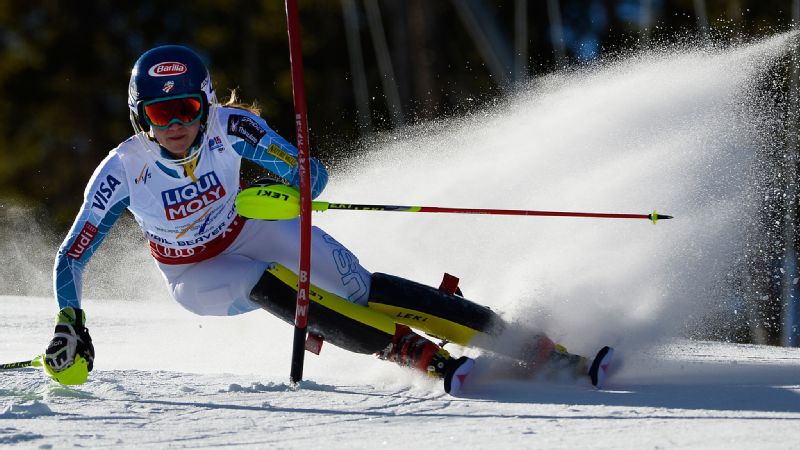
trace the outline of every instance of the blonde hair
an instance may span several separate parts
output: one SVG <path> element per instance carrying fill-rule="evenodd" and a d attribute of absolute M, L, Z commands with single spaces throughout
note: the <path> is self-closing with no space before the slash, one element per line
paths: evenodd
<path fill-rule="evenodd" d="M 237 89 L 231 89 L 229 99 L 221 106 L 236 108 L 246 110 L 256 115 L 261 115 L 261 107 L 255 101 L 251 103 L 244 103 L 238 98 Z"/>

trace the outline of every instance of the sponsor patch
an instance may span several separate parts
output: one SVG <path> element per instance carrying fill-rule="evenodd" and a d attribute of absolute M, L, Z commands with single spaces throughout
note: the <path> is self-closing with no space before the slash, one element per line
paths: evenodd
<path fill-rule="evenodd" d="M 216 174 L 212 171 L 199 177 L 197 182 L 193 182 L 181 187 L 161 192 L 167 220 L 177 220 L 185 218 L 203 209 L 224 197 L 226 193 Z"/>
<path fill-rule="evenodd" d="M 162 62 L 152 66 L 148 71 L 149 76 L 159 77 L 174 76 L 186 73 L 187 72 L 187 68 L 185 64 L 178 62 Z"/>
<path fill-rule="evenodd" d="M 199 233 L 203 232 L 210 216 L 209 214 L 212 210 L 211 208 L 207 208 L 203 214 L 198 218 L 196 219 L 177 234 L 175 238 L 180 239 L 195 227 L 196 224 L 202 220 L 204 221 L 200 228 Z"/>
<path fill-rule="evenodd" d="M 80 259 L 81 257 L 89 247 L 93 241 L 99 229 L 91 223 L 87 221 L 77 236 L 72 245 L 67 252 L 67 256 L 76 260 Z"/>
<path fill-rule="evenodd" d="M 281 149 L 276 144 L 272 144 L 267 148 L 267 153 L 279 159 L 287 164 L 292 167 L 296 166 L 297 161 L 295 157 Z"/>
<path fill-rule="evenodd" d="M 228 121 L 228 134 L 240 137 L 246 142 L 255 147 L 258 143 L 266 134 L 266 132 L 256 121 L 249 117 L 240 115 L 230 115 Z"/>
<path fill-rule="evenodd" d="M 139 175 L 134 181 L 135 184 L 140 184 L 138 183 L 146 184 L 148 179 L 150 179 L 152 175 L 149 170 L 149 167 L 146 163 L 145 165 L 142 169 Z"/>
<path fill-rule="evenodd" d="M 214 150 L 218 150 L 222 151 L 223 145 L 221 138 L 218 136 L 213 136 L 208 142 L 208 144 L 209 150 L 213 151 Z"/>
<path fill-rule="evenodd" d="M 117 186 L 118 186 L 122 183 L 111 175 L 107 175 L 105 181 L 101 182 L 97 190 L 93 195 L 93 200 L 92 204 L 93 208 L 103 211 L 105 210 Z"/>

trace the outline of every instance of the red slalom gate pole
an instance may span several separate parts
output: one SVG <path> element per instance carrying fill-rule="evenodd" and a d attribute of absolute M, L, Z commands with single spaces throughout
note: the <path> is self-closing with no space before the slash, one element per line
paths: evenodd
<path fill-rule="evenodd" d="M 311 183 L 310 179 L 307 110 L 304 88 L 304 77 L 299 16 L 296 0 L 285 0 L 290 56 L 297 140 L 300 187 L 300 247 L 297 298 L 290 378 L 292 383 L 298 383 L 302 380 L 309 305 L 310 268 L 311 236 Z"/>

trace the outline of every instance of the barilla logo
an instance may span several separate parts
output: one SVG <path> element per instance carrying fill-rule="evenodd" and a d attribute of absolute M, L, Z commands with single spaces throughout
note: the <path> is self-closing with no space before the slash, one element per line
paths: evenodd
<path fill-rule="evenodd" d="M 89 247 L 98 232 L 98 228 L 91 223 L 87 221 L 77 236 L 71 247 L 70 247 L 66 255 L 78 261 L 81 257 Z"/>
<path fill-rule="evenodd" d="M 201 210 L 219 200 L 227 194 L 216 175 L 213 171 L 199 177 L 198 181 L 178 188 L 168 190 L 162 192 L 162 198 L 165 209 L 166 216 L 168 220 L 176 220 L 185 218 L 196 212 Z"/>
<path fill-rule="evenodd" d="M 147 73 L 151 76 L 158 77 L 173 76 L 182 74 L 187 72 L 187 68 L 185 64 L 178 62 L 161 62 L 151 67 Z"/>

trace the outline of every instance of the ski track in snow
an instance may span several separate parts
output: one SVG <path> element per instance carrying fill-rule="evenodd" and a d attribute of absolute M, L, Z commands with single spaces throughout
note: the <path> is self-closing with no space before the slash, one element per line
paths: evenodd
<path fill-rule="evenodd" d="M 324 200 L 358 203 L 423 204 L 446 206 L 644 212 L 655 206 L 677 217 L 654 228 L 648 223 L 517 218 L 330 212 L 314 217 L 317 224 L 354 250 L 366 267 L 434 284 L 443 269 L 459 275 L 466 295 L 517 320 L 530 319 L 576 353 L 592 354 L 602 342 L 618 347 L 617 371 L 602 392 L 584 384 L 496 379 L 481 359 L 459 399 L 443 394 L 441 384 L 366 355 L 355 355 L 326 344 L 320 356 L 307 355 L 300 390 L 287 385 L 293 329 L 261 310 L 236 317 L 197 317 L 168 299 L 165 287 L 137 233 L 121 221 L 86 268 L 84 305 L 97 352 L 96 368 L 84 386 L 56 386 L 34 368 L 0 373 L 0 445 L 27 448 L 174 448 L 178 447 L 327 448 L 796 448 L 800 439 L 800 349 L 678 340 L 688 318 L 727 313 L 738 298 L 723 289 L 727 274 L 735 272 L 746 219 L 755 210 L 748 182 L 755 151 L 771 140 L 768 130 L 777 115 L 753 88 L 796 38 L 789 33 L 728 50 L 672 50 L 639 55 L 600 67 L 545 77 L 504 105 L 460 119 L 420 125 L 364 144 L 366 154 L 340 165 Z M 11 262 L 0 268 L 0 278 L 17 296 L 0 296 L 0 354 L 5 362 L 28 359 L 43 351 L 52 333 L 53 301 L 47 297 L 53 248 L 42 248 L 42 240 L 23 215 Z"/>

